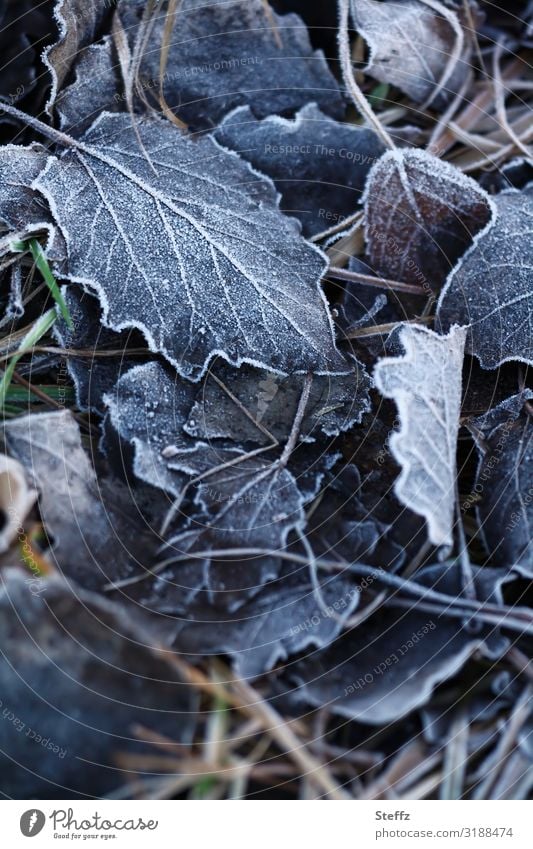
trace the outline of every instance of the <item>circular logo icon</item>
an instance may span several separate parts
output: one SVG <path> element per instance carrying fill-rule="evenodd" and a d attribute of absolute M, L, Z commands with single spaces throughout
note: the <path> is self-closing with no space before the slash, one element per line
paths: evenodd
<path fill-rule="evenodd" d="M 22 814 L 20 821 L 20 828 L 23 835 L 27 837 L 33 837 L 40 833 L 44 826 L 46 821 L 45 813 L 37 809 L 30 809 Z"/>

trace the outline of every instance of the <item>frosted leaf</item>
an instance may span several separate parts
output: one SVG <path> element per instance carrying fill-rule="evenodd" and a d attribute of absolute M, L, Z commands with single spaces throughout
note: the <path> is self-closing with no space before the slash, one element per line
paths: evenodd
<path fill-rule="evenodd" d="M 428 702 L 436 686 L 456 674 L 477 651 L 492 658 L 506 651 L 509 641 L 491 626 L 483 626 L 476 635 L 461 626 L 461 619 L 422 611 L 414 604 L 409 611 L 385 606 L 362 625 L 345 633 L 328 648 L 296 664 L 288 670 L 291 679 L 299 684 L 298 694 L 317 708 L 327 704 L 332 712 L 372 725 L 394 722 Z M 426 568 L 416 576 L 417 583 L 447 594 L 452 598 L 462 593 L 460 570 L 449 563 Z M 503 574 L 500 570 L 477 569 L 474 576 L 478 598 L 502 603 L 500 586 Z"/>
<path fill-rule="evenodd" d="M 175 496 L 179 494 L 186 481 L 184 475 L 170 467 L 169 460 L 179 456 L 182 466 L 186 463 L 186 458 L 197 450 L 197 443 L 182 430 L 196 396 L 196 388 L 191 384 L 171 375 L 157 362 L 135 366 L 120 378 L 115 388 L 104 396 L 104 402 L 108 410 L 110 422 L 122 440 L 131 444 L 134 450 L 133 471 L 138 478 Z M 195 474 L 197 460 L 191 459 L 192 466 L 186 466 L 191 474 Z"/>
<path fill-rule="evenodd" d="M 159 599 L 155 600 L 156 609 L 173 613 L 177 610 L 189 619 L 194 618 L 194 610 L 202 598 L 215 616 L 221 611 L 232 613 L 240 609 L 259 594 L 264 586 L 278 577 L 282 565 L 275 552 L 268 556 L 262 554 L 254 557 L 230 556 L 221 553 L 216 556 L 201 556 L 197 552 L 204 552 L 217 542 L 216 535 L 206 530 L 187 533 L 172 539 L 171 551 L 181 557 L 190 554 L 190 559 L 182 559 L 177 566 L 168 568 L 160 577 L 159 595 L 164 599 L 162 608 Z M 174 621 L 172 632 L 177 629 Z"/>
<path fill-rule="evenodd" d="M 116 384 L 120 376 L 138 363 L 138 359 L 128 355 L 127 346 L 129 340 L 127 332 L 121 335 L 102 327 L 100 320 L 101 312 L 98 300 L 74 285 L 63 287 L 63 296 L 72 320 L 73 328 L 69 328 L 59 313 L 52 332 L 62 347 L 72 351 L 84 351 L 83 356 L 69 355 L 67 359 L 67 369 L 76 389 L 76 404 L 83 411 L 101 413 L 103 406 L 103 398 Z M 104 356 L 105 352 L 117 351 L 115 357 Z"/>
<path fill-rule="evenodd" d="M 269 455 L 247 458 L 245 451 L 212 449 L 204 457 L 204 470 L 216 470 L 217 467 L 240 459 L 239 463 L 212 474 L 196 487 L 195 502 L 203 508 L 203 515 L 211 518 L 206 523 L 207 536 L 222 548 L 254 546 L 276 550 L 285 542 L 289 530 L 304 525 L 303 501 L 292 474 L 274 458 L 270 460 Z"/>
<path fill-rule="evenodd" d="M 290 531 L 305 524 L 303 508 L 305 499 L 290 468 L 281 462 L 279 448 L 251 457 L 238 444 L 227 442 L 210 445 L 194 440 L 182 428 L 189 415 L 197 389 L 191 384 L 172 377 L 158 364 L 153 363 L 133 368 L 119 380 L 116 389 L 105 397 L 111 423 L 123 441 L 134 446 L 133 471 L 142 480 L 175 496 L 188 497 L 177 515 L 164 557 L 188 554 L 192 555 L 171 579 L 171 584 L 178 584 L 185 602 L 203 589 L 209 590 L 213 603 L 235 609 L 258 591 L 265 581 L 276 577 L 279 566 L 275 560 L 276 551 L 283 546 Z M 224 556 L 224 550 L 238 547 L 261 547 L 272 551 L 272 556 L 243 562 Z M 320 457 L 310 477 L 318 481 L 327 459 Z M 192 526 L 187 528 L 186 516 L 192 516 Z M 212 549 L 223 553 L 210 556 Z M 198 552 L 207 552 L 206 556 L 198 556 Z"/>
<path fill-rule="evenodd" d="M 424 3 L 417 0 L 387 0 L 380 2 L 373 0 L 352 0 L 352 16 L 354 27 L 369 45 L 370 57 L 366 72 L 380 82 L 393 84 L 419 104 L 432 96 L 437 86 L 442 86 L 442 91 L 435 103 L 441 103 L 459 90 L 469 69 L 470 45 L 463 52 L 462 59 L 448 70 L 447 63 L 457 45 L 459 22 L 455 12 L 448 10 L 455 25 Z"/>
<path fill-rule="evenodd" d="M 34 144 L 27 147 L 9 144 L 0 147 L 0 222 L 8 231 L 43 229 L 49 217 L 49 213 L 39 197 L 31 187 L 32 183 L 45 167 L 49 155 L 46 149 L 40 145 Z"/>
<path fill-rule="evenodd" d="M 58 576 L 39 580 L 35 589 L 25 569 L 3 569 L 0 587 L 0 686 L 4 715 L 0 724 L 0 748 L 10 767 L 3 770 L 2 791 L 13 798 L 47 798 L 59 792 L 72 796 L 102 797 L 123 786 L 123 773 L 117 769 L 116 755 L 121 751 L 140 756 L 147 749 L 133 734 L 134 725 L 150 727 L 188 745 L 193 735 L 198 704 L 191 687 L 181 681 L 174 666 L 168 663 L 155 640 L 138 624 L 136 614 L 95 594 L 70 586 Z M 7 719 L 12 713 L 18 725 Z"/>
<path fill-rule="evenodd" d="M 345 370 L 344 362 L 335 349 L 331 321 L 319 283 L 326 269 L 325 255 L 299 237 L 294 223 L 279 212 L 273 186 L 268 180 L 258 181 L 247 165 L 206 137 L 194 143 L 166 121 L 146 118 L 136 124 L 146 150 L 153 160 L 155 174 L 140 148 L 129 116 L 103 114 L 81 142 L 76 142 L 58 159 L 51 157 L 45 170 L 34 184 L 48 200 L 68 249 L 68 260 L 60 274 L 96 292 L 103 307 L 103 323 L 115 331 L 137 326 L 143 333 L 153 351 L 162 352 L 184 377 L 198 381 L 211 357 L 217 352 L 233 363 L 252 362 L 284 372 L 300 370 Z M 245 188 L 252 177 L 255 185 Z"/>
<path fill-rule="evenodd" d="M 190 435 L 203 439 L 227 438 L 237 442 L 253 442 L 257 444 L 268 444 L 271 436 L 281 442 L 287 439 L 295 417 L 302 392 L 304 378 L 298 374 L 285 378 L 273 373 L 244 366 L 236 370 L 222 363 L 216 363 L 207 373 L 185 428 Z M 370 380 L 363 366 L 353 361 L 353 371 L 346 375 L 314 376 L 306 412 L 300 432 L 300 439 L 314 440 L 322 435 L 332 437 L 360 422 L 363 416 L 370 408 L 369 392 Z"/>
<path fill-rule="evenodd" d="M 474 236 L 489 223 L 494 207 L 488 195 L 475 181 L 461 173 L 457 168 L 421 150 L 388 151 L 371 170 L 365 190 L 365 232 L 369 262 L 376 272 L 385 277 L 419 285 L 425 288 L 428 294 L 439 291 L 447 276 L 461 256 L 471 244 Z"/>
<path fill-rule="evenodd" d="M 257 677 L 291 656 L 307 649 L 323 648 L 331 643 L 342 629 L 343 623 L 356 608 L 360 597 L 360 587 L 336 576 L 323 581 L 321 589 L 325 607 L 321 606 L 307 577 L 299 580 L 285 576 L 263 589 L 260 595 L 238 610 L 238 616 L 231 617 L 207 606 L 195 606 L 180 628 L 175 643 L 181 651 L 200 658 L 214 654 L 226 654 L 230 656 L 237 675 L 244 678 Z"/>
<path fill-rule="evenodd" d="M 422 327 L 409 324 L 400 330 L 400 340 L 406 352 L 404 357 L 383 358 L 376 365 L 374 376 L 377 387 L 384 396 L 394 400 L 398 408 L 402 428 L 392 435 L 390 441 L 391 453 L 403 469 L 395 484 L 395 493 L 401 502 L 427 520 L 429 540 L 436 546 L 451 546 L 453 542 L 453 529 L 456 475 L 456 454 L 461 402 L 462 367 L 466 330 L 455 326 L 446 337 Z"/>
<path fill-rule="evenodd" d="M 126 99 L 120 94 L 118 82 L 120 78 L 119 62 L 114 50 L 111 37 L 106 37 L 101 43 L 91 44 L 83 50 L 77 59 L 75 69 L 76 75 L 73 83 L 60 91 L 57 97 L 56 106 L 61 129 L 78 136 L 85 132 L 102 111 L 126 111 Z"/>
<path fill-rule="evenodd" d="M 471 428 L 480 452 L 480 461 L 471 501 L 467 500 L 464 505 L 476 502 L 479 525 L 486 549 L 495 565 L 515 568 L 529 578 L 533 578 L 533 429 L 531 417 L 524 409 L 525 403 L 533 398 L 532 390 L 525 391 L 508 399 L 486 414 L 471 421 Z"/>
<path fill-rule="evenodd" d="M 276 555 L 284 546 L 289 532 L 297 527 L 305 527 L 304 500 L 293 475 L 288 469 L 280 466 L 275 457 L 246 457 L 244 451 L 213 449 L 199 450 L 195 458 L 204 460 L 197 468 L 198 472 L 215 472 L 193 487 L 195 511 L 192 529 L 169 539 L 169 552 L 189 553 L 197 571 L 189 570 L 193 577 L 191 590 L 205 588 L 210 602 L 215 608 L 233 611 L 239 608 L 250 598 L 255 596 L 266 582 L 276 578 L 280 568 Z M 249 558 L 237 557 L 223 553 L 234 548 L 261 548 L 272 554 Z M 240 460 L 238 464 L 216 471 L 217 467 Z M 184 581 L 179 568 L 173 580 Z"/>
<path fill-rule="evenodd" d="M 110 15 L 112 8 L 111 3 L 100 0 L 55 0 L 54 15 L 59 31 L 59 38 L 54 44 L 46 48 L 43 55 L 44 61 L 50 72 L 52 79 L 52 88 L 47 107 L 49 114 L 54 107 L 58 92 L 69 73 L 81 49 L 95 41 L 103 24 Z"/>
<path fill-rule="evenodd" d="M 439 300 L 438 317 L 444 330 L 454 324 L 468 325 L 466 351 L 478 357 L 483 368 L 492 369 L 511 359 L 533 364 L 533 276 L 529 250 L 531 239 L 533 208 L 533 185 L 522 191 L 507 191 L 495 197 L 496 215 L 490 227 L 479 235 L 472 247 L 450 276 Z"/>
<path fill-rule="evenodd" d="M 182 0 L 178 7 L 163 82 L 164 96 L 171 109 L 192 129 L 213 129 L 234 107 L 249 104 L 258 118 L 273 114 L 291 114 L 312 100 L 333 117 L 342 117 L 346 108 L 337 81 L 329 69 L 323 53 L 312 49 L 306 25 L 296 14 L 279 16 L 272 11 L 269 15 L 263 0 L 213 0 L 209 3 L 199 0 Z M 160 73 L 160 48 L 164 38 L 165 16 L 160 14 L 155 19 L 150 37 L 150 49 L 144 52 L 140 73 L 147 97 L 157 101 Z M 118 5 L 126 32 L 133 33 L 141 12 L 129 11 L 130 1 Z"/>
<path fill-rule="evenodd" d="M 114 485 L 113 491 L 108 491 L 104 480 L 98 481 L 88 456 L 83 448 L 78 424 L 70 412 L 65 411 L 23 416 L 4 423 L 4 434 L 9 453 L 19 461 L 33 480 L 40 494 L 39 508 L 51 545 L 50 559 L 62 572 L 90 589 L 98 588 L 111 579 L 128 576 L 136 558 L 146 556 L 150 543 L 136 516 L 135 521 L 127 518 L 122 511 L 118 484 Z"/>
<path fill-rule="evenodd" d="M 383 152 L 383 145 L 375 133 L 367 128 L 337 122 L 326 115 L 314 104 L 307 104 L 291 121 L 273 115 L 259 122 L 249 107 L 242 107 L 231 113 L 214 133 L 220 143 L 238 153 L 255 168 L 273 179 L 281 195 L 281 207 L 283 211 L 298 218 L 302 222 L 304 235 L 312 235 L 328 229 L 356 211 L 369 170 Z"/>

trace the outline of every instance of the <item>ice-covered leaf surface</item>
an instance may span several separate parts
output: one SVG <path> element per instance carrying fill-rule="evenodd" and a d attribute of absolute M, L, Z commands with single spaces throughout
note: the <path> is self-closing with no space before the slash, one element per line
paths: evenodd
<path fill-rule="evenodd" d="M 372 130 L 332 120 L 314 104 L 309 104 L 299 111 L 293 121 L 270 115 L 262 121 L 257 120 L 249 107 L 242 107 L 231 113 L 214 133 L 220 143 L 238 153 L 258 170 L 272 178 L 282 196 L 281 207 L 287 214 L 297 217 L 302 223 L 304 235 L 312 235 L 326 230 L 354 213 L 357 209 L 369 170 L 383 152 L 382 142 Z"/>
<path fill-rule="evenodd" d="M 425 288 L 428 294 L 438 293 L 447 276 L 472 242 L 474 236 L 488 224 L 492 217 L 493 205 L 487 193 L 474 181 L 452 165 L 442 161 L 422 150 L 415 150 L 387 152 L 371 170 L 365 189 L 365 209 L 367 253 L 371 265 L 377 272 L 385 277 L 419 285 Z"/>
<path fill-rule="evenodd" d="M 155 171 L 151 169 L 140 147 L 129 116 L 104 114 L 83 140 L 58 158 L 51 157 L 45 170 L 34 184 L 47 198 L 67 246 L 68 260 L 61 273 L 96 292 L 102 304 L 104 325 L 116 330 L 136 327 L 143 331 L 151 350 L 163 353 L 182 375 L 197 381 L 214 353 L 222 353 L 230 362 L 253 361 L 287 373 L 301 369 L 338 370 L 343 364 L 334 346 L 331 322 L 319 284 L 326 267 L 324 255 L 300 237 L 295 224 L 279 213 L 272 184 L 256 180 L 248 192 L 245 186 L 254 175 L 236 155 L 225 152 L 207 138 L 194 143 L 166 121 L 144 119 L 136 126 Z"/>
<path fill-rule="evenodd" d="M 400 340 L 405 350 L 405 356 L 385 358 L 378 362 L 374 374 L 376 385 L 383 395 L 394 400 L 398 408 L 402 428 L 391 436 L 390 445 L 393 456 L 402 467 L 402 471 L 395 485 L 395 492 L 402 503 L 426 518 L 429 540 L 436 545 L 451 546 L 453 541 L 453 525 L 455 498 L 457 440 L 461 402 L 462 368 L 466 330 L 455 326 L 447 336 L 440 336 L 425 328 L 410 325 L 401 329 Z"/>
<path fill-rule="evenodd" d="M 110 16 L 112 9 L 111 4 L 102 0 L 55 0 L 54 14 L 59 36 L 56 42 L 45 50 L 44 59 L 52 78 L 52 89 L 47 107 L 50 109 L 54 106 L 58 92 L 76 60 L 78 52 L 84 47 L 94 42 L 106 18 Z"/>
<path fill-rule="evenodd" d="M 87 46 L 79 55 L 76 62 L 75 77 L 74 81 L 59 92 L 56 102 L 56 108 L 61 128 L 73 135 L 79 136 L 91 125 L 102 111 L 124 111 L 126 104 L 125 98 L 119 87 L 119 61 L 114 50 L 111 37 L 107 37 L 101 42 Z"/>
<path fill-rule="evenodd" d="M 404 610 L 382 609 L 370 620 L 339 637 L 330 647 L 307 658 L 289 670 L 290 678 L 300 684 L 299 693 L 313 705 L 327 705 L 331 711 L 372 724 L 381 724 L 398 720 L 414 709 L 426 703 L 437 685 L 454 675 L 477 650 L 492 657 L 506 650 L 509 642 L 489 627 L 477 629 L 477 633 L 472 633 L 461 619 L 436 616 L 417 608 L 415 603 L 407 616 Z M 428 567 L 416 579 L 421 585 L 448 593 L 453 597 L 461 592 L 458 566 L 446 565 Z M 503 573 L 496 570 L 476 570 L 475 581 L 479 597 L 493 601 L 502 596 L 498 588 Z"/>
<path fill-rule="evenodd" d="M 189 621 L 182 623 L 175 644 L 193 656 L 204 657 L 213 654 L 226 654 L 231 656 L 236 673 L 244 678 L 252 678 L 272 669 L 277 663 L 305 650 L 321 648 L 331 642 L 341 630 L 344 622 L 357 607 L 361 589 L 341 577 L 325 580 L 321 587 L 321 599 L 317 599 L 310 581 L 304 576 L 297 580 L 286 577 L 264 588 L 260 595 L 230 619 L 212 608 L 197 606 L 190 612 Z"/>
<path fill-rule="evenodd" d="M 109 413 L 110 423 L 123 441 L 130 444 L 134 450 L 133 470 L 135 475 L 144 482 L 178 496 L 185 482 L 184 476 L 169 466 L 169 460 L 179 458 L 183 467 L 191 454 L 196 453 L 197 443 L 186 434 L 183 429 L 196 395 L 195 387 L 168 372 L 156 362 L 134 367 L 121 377 L 113 390 L 106 394 L 104 400 Z M 197 459 L 191 458 L 191 465 L 186 467 L 191 474 L 195 474 Z"/>
<path fill-rule="evenodd" d="M 533 392 L 527 390 L 501 403 L 492 411 L 472 421 L 471 426 L 481 452 L 481 458 L 473 493 L 479 501 L 477 509 L 482 537 L 493 562 L 506 567 L 516 567 L 529 577 L 533 577 L 533 431 L 531 415 L 525 406 L 533 397 Z"/>
<path fill-rule="evenodd" d="M 121 375 L 137 364 L 135 358 L 128 355 L 127 350 L 130 333 L 118 334 L 103 327 L 100 320 L 101 310 L 98 300 L 74 285 L 69 285 L 63 290 L 64 298 L 74 327 L 69 328 L 63 318 L 59 315 L 52 331 L 63 348 L 75 353 L 68 356 L 67 363 L 68 371 L 75 385 L 77 404 L 82 411 L 102 412 L 104 394 L 112 389 Z"/>
<path fill-rule="evenodd" d="M 511 798 L 531 796 L 530 692 L 533 466 L 531 431 L 531 174 L 527 20 L 519 21 L 516 0 L 503 9 L 475 0 L 0 0 L 0 417 L 3 433 L 0 478 L 0 795 L 17 798 L 208 798 L 280 795 L 303 798 Z"/>
<path fill-rule="evenodd" d="M 41 145 L 33 144 L 27 147 L 17 145 L 8 145 L 0 147 L 0 222 L 8 230 L 16 231 L 37 228 L 41 222 L 46 222 L 50 215 L 31 186 L 33 182 L 45 167 L 48 157 L 47 151 Z"/>
<path fill-rule="evenodd" d="M 495 197 L 496 215 L 488 230 L 480 234 L 472 247 L 450 276 L 439 302 L 438 315 L 444 330 L 454 324 L 468 325 L 467 351 L 477 356 L 484 368 L 492 369 L 509 360 L 518 360 L 533 364 L 533 335 L 531 331 L 532 319 L 533 277 L 530 253 L 533 212 L 533 185 L 521 191 L 507 191 Z"/>
<path fill-rule="evenodd" d="M 215 363 L 207 373 L 185 427 L 186 431 L 193 436 L 203 439 L 227 438 L 237 442 L 252 442 L 266 445 L 273 438 L 283 442 L 288 438 L 298 407 L 304 383 L 304 377 L 299 375 L 284 378 L 273 373 L 246 366 L 236 370 L 222 363 Z M 314 377 L 304 418 L 300 430 L 300 439 L 316 439 L 322 436 L 335 436 L 360 422 L 364 413 L 370 409 L 369 392 L 370 380 L 363 366 L 353 361 L 351 372 L 345 375 Z"/>
<path fill-rule="evenodd" d="M 316 102 L 326 113 L 338 118 L 344 115 L 344 104 L 337 81 L 329 69 L 322 52 L 312 50 L 306 26 L 297 15 L 278 16 L 261 0 L 216 0 L 207 4 L 202 0 L 182 0 L 178 8 L 171 36 L 167 64 L 163 79 L 163 91 L 168 106 L 193 129 L 213 129 L 227 113 L 237 106 L 249 104 L 258 118 L 273 114 L 292 114 L 308 102 Z M 147 93 L 153 90 L 157 97 L 160 74 L 160 47 L 164 38 L 165 16 L 159 13 L 153 24 L 151 40 L 155 47 L 145 53 L 141 67 Z M 126 31 L 132 34 L 141 12 L 126 0 L 118 6 Z"/>
<path fill-rule="evenodd" d="M 147 749 L 134 737 L 136 724 L 156 729 L 186 743 L 193 733 L 196 699 L 163 656 L 151 647 L 150 639 L 132 616 L 98 596 L 68 585 L 58 577 L 40 581 L 37 589 L 29 592 L 27 575 L 19 568 L 2 571 L 0 582 L 0 681 L 3 715 L 0 725 L 0 748 L 3 762 L 2 787 L 4 794 L 14 798 L 103 795 L 121 786 L 127 778 L 117 767 L 116 757 L 121 752 L 141 753 Z"/>
<path fill-rule="evenodd" d="M 461 30 L 456 13 L 449 9 L 446 19 L 429 4 L 415 0 L 351 0 L 353 26 L 367 43 L 370 51 L 369 63 L 366 70 L 373 77 L 383 83 L 390 83 L 398 87 L 414 101 L 420 103 L 433 96 L 437 87 L 441 90 L 441 102 L 459 89 L 468 70 L 469 48 L 463 49 L 457 39 L 465 40 L 458 34 Z M 462 61 L 448 62 L 456 49 Z"/>

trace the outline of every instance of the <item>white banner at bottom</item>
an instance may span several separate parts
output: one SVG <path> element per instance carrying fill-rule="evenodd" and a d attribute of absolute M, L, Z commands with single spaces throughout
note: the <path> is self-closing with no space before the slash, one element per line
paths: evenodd
<path fill-rule="evenodd" d="M 533 849 L 533 802 L 436 801 L 408 802 L 342 801 L 331 803 L 319 801 L 70 801 L 45 800 L 41 801 L 4 801 L 2 808 L 2 845 L 9 849 L 21 846 L 46 847 L 76 844 L 121 847 L 199 847 L 206 849 L 279 849 L 286 847 L 323 847 L 327 849 L 356 849 L 400 847 L 427 849 L 441 847 L 472 849 L 495 847 L 503 849 Z"/>

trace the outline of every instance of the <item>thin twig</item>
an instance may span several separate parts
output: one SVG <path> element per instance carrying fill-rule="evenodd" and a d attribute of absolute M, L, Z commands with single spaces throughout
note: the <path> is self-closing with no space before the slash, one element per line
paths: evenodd
<path fill-rule="evenodd" d="M 346 269 L 331 266 L 328 270 L 326 276 L 335 279 L 353 282 L 382 289 L 408 293 L 426 297 L 428 294 L 424 288 L 420 286 L 382 278 L 376 277 L 362 273 L 350 271 Z"/>

